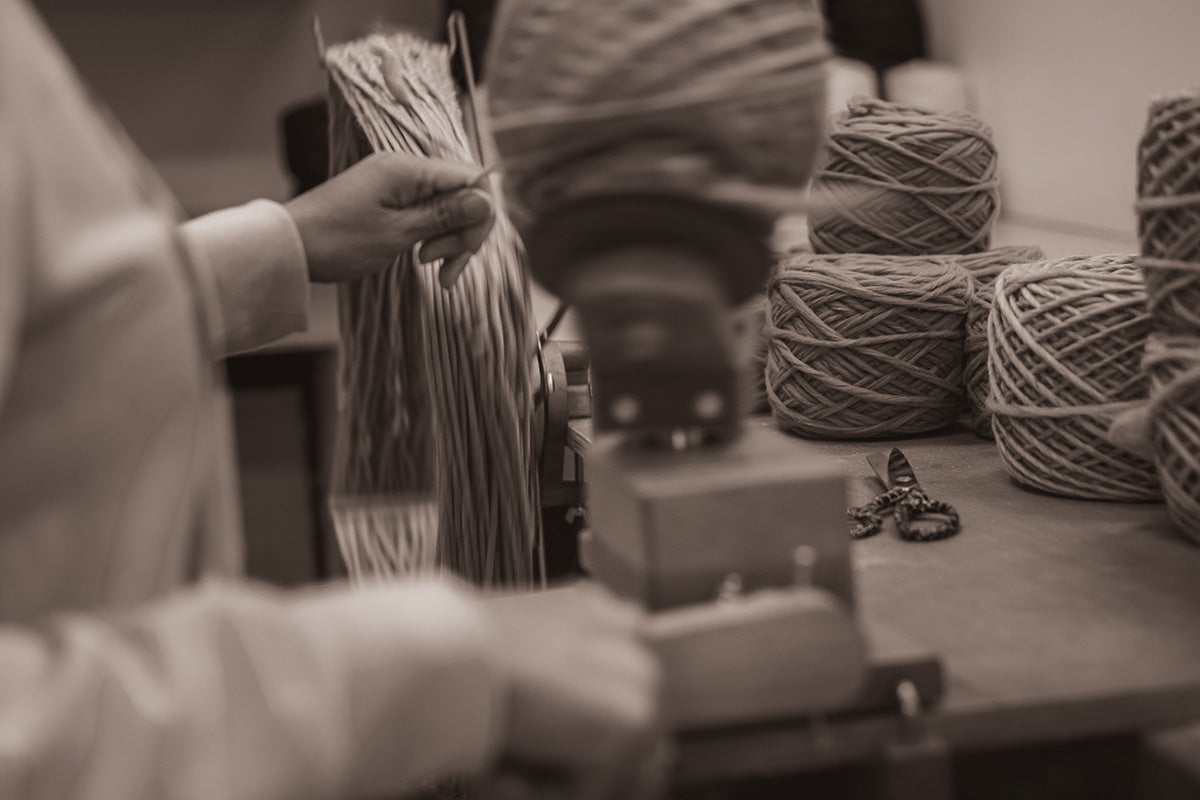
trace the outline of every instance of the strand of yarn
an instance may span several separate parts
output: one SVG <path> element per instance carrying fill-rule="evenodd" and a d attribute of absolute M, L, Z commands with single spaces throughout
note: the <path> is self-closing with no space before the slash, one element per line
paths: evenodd
<path fill-rule="evenodd" d="M 902 255 L 957 254 L 986 251 L 999 206 L 996 152 L 989 128 L 969 112 L 933 112 L 868 98 L 855 98 L 846 112 L 831 116 L 812 180 L 814 210 L 810 215 L 810 242 L 817 253 L 867 253 Z"/>
<path fill-rule="evenodd" d="M 1150 108 L 1146 130 L 1139 144 L 1138 163 L 1139 264 L 1144 274 L 1151 312 L 1157 329 L 1166 333 L 1200 333 L 1200 89 L 1154 101 Z"/>
<path fill-rule="evenodd" d="M 988 324 L 990 393 L 988 406 L 993 415 L 993 429 L 1002 461 L 1009 474 L 1021 485 L 1054 494 L 1087 499 L 1116 500 L 1154 500 L 1162 496 L 1151 462 L 1113 443 L 1107 433 L 1114 418 L 1146 399 L 1147 386 L 1139 364 L 1150 326 L 1144 286 L 1131 255 L 1091 256 L 1008 267 L 997 277 Z"/>
<path fill-rule="evenodd" d="M 603 3 L 562 3 L 555 0 L 513 0 L 493 35 L 488 67 L 492 126 L 499 150 L 505 155 L 505 189 L 515 210 L 532 215 L 584 195 L 626 191 L 672 191 L 701 196 L 712 184 L 733 180 L 756 184 L 804 186 L 819 144 L 815 132 L 824 113 L 826 45 L 821 35 L 821 14 L 815 0 L 680 0 L 668 4 L 646 0 L 615 0 Z"/>
<path fill-rule="evenodd" d="M 332 508 L 342 551 L 356 576 L 386 578 L 436 565 L 481 586 L 531 585 L 540 581 L 540 509 L 534 441 L 533 354 L 536 340 L 521 243 L 501 208 L 491 233 L 453 287 L 444 291 L 437 278 L 438 264 L 420 265 L 412 252 L 401 254 L 390 269 L 339 289 L 342 340 L 341 407 Z M 335 45 L 324 56 L 330 79 L 333 170 L 343 169 L 372 152 L 391 151 L 472 163 L 446 48 L 401 33 Z"/>
<path fill-rule="evenodd" d="M 860 438 L 923 433 L 941 429 L 956 420 L 963 407 L 962 354 L 965 318 L 972 288 L 965 272 L 950 259 L 939 257 L 897 257 L 858 255 L 829 256 L 797 254 L 781 260 L 767 290 L 770 304 L 766 385 L 770 408 L 780 427 L 797 435 L 821 438 Z"/>
<path fill-rule="evenodd" d="M 968 403 L 967 423 L 978 436 L 993 439 L 991 413 L 987 408 L 990 385 L 987 365 L 989 353 L 987 331 L 995 280 L 1004 269 L 1014 264 L 1038 262 L 1046 259 L 1043 251 L 1035 246 L 1006 246 L 978 253 L 957 257 L 957 262 L 972 279 L 973 291 L 966 321 L 964 378 Z"/>

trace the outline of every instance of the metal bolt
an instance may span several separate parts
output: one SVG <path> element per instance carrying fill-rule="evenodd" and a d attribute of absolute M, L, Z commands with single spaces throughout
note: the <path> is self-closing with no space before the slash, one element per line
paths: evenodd
<path fill-rule="evenodd" d="M 717 418 L 723 413 L 725 404 L 721 395 L 713 390 L 700 392 L 694 399 L 693 408 L 695 415 L 699 418 L 705 420 L 712 420 Z"/>
<path fill-rule="evenodd" d="M 808 586 L 812 584 L 813 574 L 817 558 L 817 552 L 815 548 L 809 545 L 799 545 L 792 552 L 793 570 L 793 583 L 797 586 Z"/>
<path fill-rule="evenodd" d="M 630 395 L 620 395 L 611 403 L 610 412 L 612 416 L 618 423 L 625 424 L 629 424 L 634 422 L 640 417 L 640 404 L 636 398 Z"/>
<path fill-rule="evenodd" d="M 737 573 L 729 573 L 721 582 L 718 589 L 717 598 L 718 602 L 728 602 L 736 600 L 740 598 L 744 595 L 744 582 L 742 576 Z"/>

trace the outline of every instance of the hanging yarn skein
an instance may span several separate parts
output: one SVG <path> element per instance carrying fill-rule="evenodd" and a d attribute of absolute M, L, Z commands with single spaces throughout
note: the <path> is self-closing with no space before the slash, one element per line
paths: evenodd
<path fill-rule="evenodd" d="M 489 100 L 496 143 L 505 158 L 505 188 L 514 211 L 536 215 L 581 196 L 626 191 L 669 192 L 703 196 L 713 185 L 731 182 L 798 189 L 808 180 L 817 147 L 825 94 L 824 64 L 830 51 L 822 36 L 822 18 L 816 0 L 615 0 L 601 3 L 564 3 L 553 0 L 513 0 L 507 4 L 488 51 Z"/>
<path fill-rule="evenodd" d="M 1111 442 L 1107 432 L 1115 416 L 1143 402 L 1148 390 L 1139 364 L 1150 326 L 1143 282 L 1130 255 L 1069 258 L 1009 267 L 997 277 L 989 323 L 989 403 L 997 445 L 1005 468 L 1017 483 L 1053 494 L 1085 499 L 1112 500 L 1157 500 L 1161 494 L 1152 463 Z"/>
<path fill-rule="evenodd" d="M 966 323 L 964 376 L 969 407 L 967 422 L 978 436 L 993 439 L 991 413 L 986 409 L 990 388 L 988 373 L 989 348 L 987 330 L 995 280 L 1004 269 L 1014 264 L 1038 262 L 1046 259 L 1043 251 L 1035 246 L 1005 246 L 975 254 L 956 257 L 956 262 L 970 275 L 973 285 L 972 300 L 968 309 Z"/>
<path fill-rule="evenodd" d="M 480 586 L 530 586 L 540 581 L 540 514 L 534 434 L 533 361 L 535 338 L 522 246 L 500 207 L 491 234 L 451 289 L 443 289 L 437 278 L 438 263 L 422 265 L 408 251 L 385 271 L 338 288 L 342 339 L 340 413 L 331 504 L 339 543 L 354 576 L 383 578 L 433 568 L 447 569 Z M 393 151 L 463 162 L 474 162 L 451 75 L 447 48 L 399 32 L 338 44 L 324 54 L 330 82 L 332 168 L 336 173 L 373 152 Z"/>
<path fill-rule="evenodd" d="M 1140 255 L 1137 262 L 1144 276 L 1154 331 L 1147 343 L 1143 364 L 1150 381 L 1151 395 L 1146 414 L 1152 448 L 1169 515 L 1180 530 L 1200 542 L 1200 89 L 1155 100 L 1151 105 L 1146 128 L 1138 150 L 1138 199 Z"/>
<path fill-rule="evenodd" d="M 766 373 L 767 394 L 774 417 L 781 428 L 802 436 L 822 438 L 864 438 L 932 432 L 956 421 L 963 407 L 962 356 L 965 318 L 972 289 L 967 274 L 950 259 L 942 257 L 906 257 L 799 254 L 782 259 L 769 285 L 770 312 L 767 329 L 770 340 Z"/>
<path fill-rule="evenodd" d="M 810 242 L 815 253 L 866 253 L 892 255 L 960 254 L 986 250 L 999 208 L 997 156 L 989 128 L 969 112 L 933 112 L 867 98 L 852 99 L 847 111 L 831 117 L 812 178 L 813 209 L 809 217 Z"/>

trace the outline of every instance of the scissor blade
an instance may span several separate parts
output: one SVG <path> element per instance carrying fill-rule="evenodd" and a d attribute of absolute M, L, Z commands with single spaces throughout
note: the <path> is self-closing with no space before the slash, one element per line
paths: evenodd
<path fill-rule="evenodd" d="M 876 452 L 867 456 L 868 463 L 884 486 L 885 490 L 892 488 L 892 479 L 890 473 L 890 458 L 888 453 L 884 452 Z"/>
<path fill-rule="evenodd" d="M 899 448 L 892 448 L 887 460 L 887 470 L 890 480 L 888 486 L 903 486 L 915 488 L 920 488 L 912 467 L 906 457 Z"/>

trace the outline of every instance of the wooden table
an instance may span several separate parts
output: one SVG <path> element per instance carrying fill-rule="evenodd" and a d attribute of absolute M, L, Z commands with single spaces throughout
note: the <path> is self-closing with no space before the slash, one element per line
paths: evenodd
<path fill-rule="evenodd" d="M 923 545 L 899 540 L 890 522 L 879 536 L 853 544 L 861 617 L 867 624 L 896 627 L 943 656 L 948 690 L 940 706 L 929 714 L 928 726 L 958 752 L 1092 738 L 1200 720 L 1200 550 L 1172 529 L 1162 504 L 1102 503 L 1057 498 L 1019 488 L 1006 475 L 994 445 L 963 431 L 923 438 L 881 442 L 811 443 L 813 450 L 845 462 L 851 500 L 860 504 L 879 490 L 864 455 L 884 447 L 901 446 L 929 494 L 957 505 L 964 525 L 958 537 Z M 875 717 L 833 721 L 822 731 L 803 721 L 689 735 L 682 741 L 677 779 L 684 784 L 791 773 L 868 760 L 898 733 L 895 719 Z M 590 438 L 590 422 L 578 421 L 572 432 L 573 447 L 584 450 Z"/>

